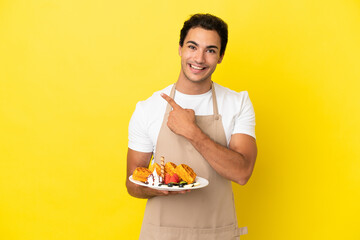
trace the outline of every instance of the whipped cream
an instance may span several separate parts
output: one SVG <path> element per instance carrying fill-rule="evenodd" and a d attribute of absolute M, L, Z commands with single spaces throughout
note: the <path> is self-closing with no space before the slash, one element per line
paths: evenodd
<path fill-rule="evenodd" d="M 156 186 L 163 183 L 163 181 L 162 177 L 158 175 L 156 169 L 154 169 L 153 173 L 148 176 L 147 181 L 149 185 Z"/>

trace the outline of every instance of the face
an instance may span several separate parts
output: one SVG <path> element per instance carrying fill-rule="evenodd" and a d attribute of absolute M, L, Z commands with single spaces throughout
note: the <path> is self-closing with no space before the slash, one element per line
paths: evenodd
<path fill-rule="evenodd" d="M 220 56 L 221 39 L 217 32 L 213 30 L 206 30 L 200 27 L 196 27 L 189 30 L 187 35 L 184 41 L 183 47 L 179 46 L 179 54 L 181 58 L 181 67 L 180 78 L 188 81 L 195 82 L 211 81 L 211 74 L 215 71 L 217 64 L 221 63 L 223 56 Z"/>

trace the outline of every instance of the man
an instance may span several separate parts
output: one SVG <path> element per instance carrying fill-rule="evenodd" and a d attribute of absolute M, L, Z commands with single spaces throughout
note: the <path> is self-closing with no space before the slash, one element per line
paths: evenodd
<path fill-rule="evenodd" d="M 129 145 L 127 163 L 127 178 L 131 175 L 136 167 L 147 167 L 153 154 L 154 161 L 159 163 L 161 155 L 165 157 L 165 161 L 170 161 L 176 164 L 186 163 L 200 176 L 210 180 L 207 187 L 190 191 L 183 191 L 177 192 L 156 190 L 134 184 L 127 179 L 126 183 L 129 194 L 135 197 L 148 199 L 140 235 L 140 239 L 235 239 L 247 230 L 238 228 L 231 184 L 231 180 L 242 185 L 246 184 L 252 173 L 257 153 L 254 128 L 255 124 L 254 110 L 246 91 L 238 93 L 212 82 L 211 77 L 217 66 L 223 60 L 228 36 L 227 24 L 219 18 L 209 14 L 196 14 L 185 22 L 180 35 L 179 54 L 181 58 L 181 69 L 179 77 L 176 83 L 156 93 L 145 101 L 138 103 L 129 125 Z"/>

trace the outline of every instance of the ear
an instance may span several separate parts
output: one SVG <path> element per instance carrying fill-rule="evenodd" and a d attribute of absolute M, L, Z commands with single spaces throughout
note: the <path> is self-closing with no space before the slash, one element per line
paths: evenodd
<path fill-rule="evenodd" d="M 221 55 L 218 61 L 218 63 L 219 65 L 222 61 L 224 57 L 224 53 L 222 56 Z"/>
<path fill-rule="evenodd" d="M 179 53 L 180 58 L 181 56 L 181 50 L 182 48 L 179 44 L 179 51 L 178 49 Z"/>

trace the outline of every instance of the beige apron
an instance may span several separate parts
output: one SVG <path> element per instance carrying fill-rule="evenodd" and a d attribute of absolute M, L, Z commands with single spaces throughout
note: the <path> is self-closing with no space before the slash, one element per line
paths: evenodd
<path fill-rule="evenodd" d="M 187 240 L 191 239 L 198 240 L 203 239 L 209 240 L 214 239 L 229 240 L 237 239 L 241 235 L 247 233 L 247 228 L 238 228 L 231 182 L 218 174 L 192 145 L 190 142 L 183 137 L 173 133 L 167 126 L 167 120 L 171 107 L 168 103 L 157 141 L 155 161 L 160 164 L 160 157 L 165 156 L 165 162 L 171 161 L 177 165 L 183 163 L 189 165 L 195 172 L 198 176 L 203 177 L 209 180 L 209 185 L 204 188 L 193 190 L 189 193 L 166 196 L 160 196 L 149 199 L 147 203 L 140 235 L 140 240 Z M 228 145 L 222 123 L 221 117 L 218 113 L 218 110 L 214 87 L 212 85 L 212 90 L 213 108 L 214 114 L 206 116 L 196 116 L 196 122 L 200 129 L 216 142 L 224 146 Z M 175 92 L 175 83 L 170 93 L 170 97 L 174 98 Z"/>

